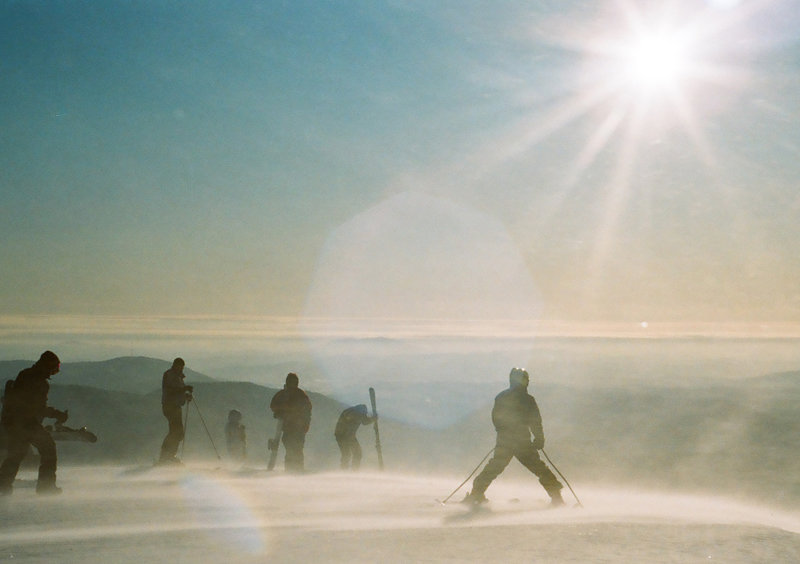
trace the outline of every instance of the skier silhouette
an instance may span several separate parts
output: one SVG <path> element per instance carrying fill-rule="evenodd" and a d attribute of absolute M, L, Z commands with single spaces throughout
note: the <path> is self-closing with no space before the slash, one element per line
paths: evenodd
<path fill-rule="evenodd" d="M 49 379 L 60 371 L 60 360 L 56 354 L 48 350 L 41 354 L 40 359 L 32 366 L 19 372 L 15 380 L 6 383 L 2 412 L 2 424 L 6 431 L 8 439 L 8 450 L 6 458 L 0 467 L 0 495 L 12 494 L 12 487 L 22 461 L 32 444 L 40 454 L 36 492 L 40 494 L 60 494 L 62 489 L 56 486 L 57 451 L 54 439 L 42 424 L 43 418 L 53 418 L 60 424 L 68 419 L 68 411 L 60 411 L 48 405 Z"/>
<path fill-rule="evenodd" d="M 182 419 L 182 406 L 192 399 L 193 386 L 183 384 L 185 376 L 183 370 L 186 362 L 181 358 L 175 358 L 171 367 L 162 375 L 162 412 L 168 423 L 168 432 L 162 443 L 158 465 L 182 464 L 176 456 L 180 442 L 184 439 L 185 430 Z"/>
<path fill-rule="evenodd" d="M 544 435 L 541 416 L 536 401 L 527 391 L 530 376 L 524 368 L 512 368 L 509 377 L 510 387 L 496 396 L 492 413 L 492 420 L 497 432 L 496 444 L 493 456 L 478 476 L 474 479 L 472 491 L 465 497 L 464 502 L 479 504 L 486 502 L 485 491 L 494 479 L 505 469 L 512 457 L 516 457 L 522 464 L 538 477 L 540 482 L 551 498 L 551 506 L 559 506 L 564 504 L 560 491 L 563 486 L 539 456 L 538 450 L 544 448 Z M 531 433 L 534 438 L 531 442 Z"/>

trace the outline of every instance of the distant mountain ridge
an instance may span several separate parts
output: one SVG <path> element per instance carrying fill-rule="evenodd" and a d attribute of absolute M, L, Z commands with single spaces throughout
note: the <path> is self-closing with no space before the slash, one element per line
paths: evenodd
<path fill-rule="evenodd" d="M 54 386 L 71 385 L 86 386 L 105 390 L 144 394 L 160 389 L 162 373 L 172 366 L 170 361 L 146 357 L 135 356 L 131 357 L 120 357 L 102 361 L 62 363 L 61 372 L 51 380 Z M 14 360 L 12 361 L 0 361 L 0 381 L 15 378 L 19 371 L 32 365 L 35 361 Z M 213 382 L 214 378 L 187 368 L 184 370 L 187 382 Z"/>

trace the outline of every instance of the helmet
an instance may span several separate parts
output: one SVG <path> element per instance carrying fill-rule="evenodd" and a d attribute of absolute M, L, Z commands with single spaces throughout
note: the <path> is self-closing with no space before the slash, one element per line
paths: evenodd
<path fill-rule="evenodd" d="M 297 374 L 293 373 L 289 373 L 286 377 L 285 383 L 287 387 L 298 387 L 299 381 Z"/>
<path fill-rule="evenodd" d="M 174 359 L 173 364 L 173 368 L 177 367 L 181 367 L 181 368 L 185 366 L 185 361 L 181 358 L 179 357 Z"/>
<path fill-rule="evenodd" d="M 529 375 L 527 371 L 523 368 L 519 368 L 515 367 L 511 371 L 509 375 L 509 382 L 512 387 L 518 386 L 527 387 L 529 380 Z"/>

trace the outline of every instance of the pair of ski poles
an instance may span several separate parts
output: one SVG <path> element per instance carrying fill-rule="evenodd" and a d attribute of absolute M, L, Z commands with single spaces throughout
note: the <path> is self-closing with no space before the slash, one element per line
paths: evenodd
<path fill-rule="evenodd" d="M 493 448 L 487 453 L 476 467 L 472 471 L 465 480 L 460 483 L 447 497 L 443 499 L 440 503 L 444 504 L 464 486 L 481 467 L 484 463 L 495 451 L 495 447 L 491 447 Z M 583 506 L 570 484 L 561 472 L 552 461 L 544 450 L 542 448 L 541 451 L 547 461 L 563 480 L 576 500 L 578 508 Z"/>
<path fill-rule="evenodd" d="M 207 425 L 193 394 L 187 401 L 188 404 L 193 404 L 199 416 L 206 433 L 218 460 L 222 459 L 216 447 Z M 188 427 L 189 405 L 187 405 L 184 421 L 184 437 L 181 446 L 181 458 L 183 458 L 183 454 L 186 441 L 186 437 L 185 437 Z"/>

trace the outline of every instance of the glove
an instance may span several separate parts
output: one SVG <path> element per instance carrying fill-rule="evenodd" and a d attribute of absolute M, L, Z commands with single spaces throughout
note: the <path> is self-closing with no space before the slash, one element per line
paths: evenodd
<path fill-rule="evenodd" d="M 189 385 L 185 385 L 184 387 L 184 391 L 189 392 L 187 393 L 192 393 L 193 391 L 193 386 Z"/>
<path fill-rule="evenodd" d="M 69 416 L 68 414 L 68 410 L 62 411 L 60 411 L 56 410 L 56 415 L 54 418 L 58 425 L 65 423 Z"/>
<path fill-rule="evenodd" d="M 191 402 L 193 398 L 192 394 L 187 392 L 186 395 L 186 401 L 187 403 Z"/>
<path fill-rule="evenodd" d="M 543 449 L 544 445 L 544 437 L 535 437 L 533 441 L 532 442 L 533 447 L 535 450 L 539 450 Z"/>

